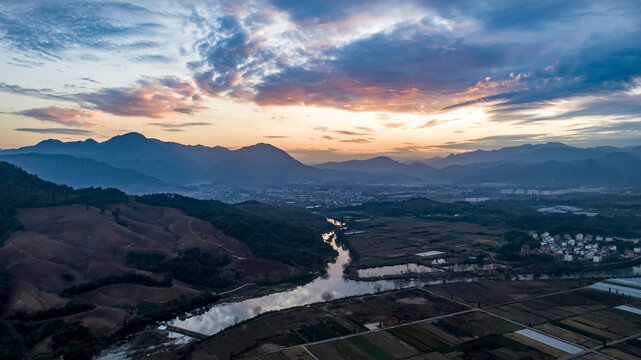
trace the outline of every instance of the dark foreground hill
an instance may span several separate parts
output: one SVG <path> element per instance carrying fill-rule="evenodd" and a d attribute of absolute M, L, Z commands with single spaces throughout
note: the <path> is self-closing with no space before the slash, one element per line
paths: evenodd
<path fill-rule="evenodd" d="M 90 188 L 77 190 L 42 180 L 6 162 L 0 163 L 0 278 L 0 359 L 16 359 L 35 354 L 57 357 L 70 352 L 79 354 L 78 359 L 89 358 L 103 339 L 152 320 L 169 317 L 217 299 L 211 292 L 234 288 L 248 282 L 288 281 L 320 271 L 334 254 L 330 246 L 322 242 L 320 233 L 327 225 L 325 219 L 308 213 L 254 202 L 232 205 L 165 194 L 133 197 L 115 189 Z"/>

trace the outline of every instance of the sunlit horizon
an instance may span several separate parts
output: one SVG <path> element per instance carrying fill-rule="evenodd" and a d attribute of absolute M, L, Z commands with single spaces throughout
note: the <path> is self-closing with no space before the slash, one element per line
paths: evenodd
<path fill-rule="evenodd" d="M 17 148 L 52 138 L 68 142 L 92 138 L 100 142 L 130 131 L 152 138 L 192 145 L 221 146 L 233 149 L 262 142 L 279 147 L 306 164 L 385 156 L 407 161 L 483 149 L 487 150 L 532 143 L 560 142 L 580 147 L 641 145 L 641 8 L 635 1 L 603 2 L 593 1 L 564 4 L 553 2 L 484 4 L 477 2 L 450 4 L 423 1 L 387 2 L 295 2 L 285 1 L 233 2 L 37 2 L 8 2 L 0 13 L 0 49 L 8 56 L 0 65 L 0 149 Z"/>

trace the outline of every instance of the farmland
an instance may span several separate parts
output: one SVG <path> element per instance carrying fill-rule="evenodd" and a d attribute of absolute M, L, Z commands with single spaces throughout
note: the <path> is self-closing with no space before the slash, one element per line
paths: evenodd
<path fill-rule="evenodd" d="M 399 359 L 403 358 L 446 359 L 492 358 L 499 359 L 551 359 L 559 357 L 571 357 L 583 359 L 602 359 L 605 355 L 623 359 L 635 359 L 641 354 L 641 322 L 641 315 L 633 313 L 641 308 L 641 302 L 632 298 L 586 288 L 586 282 L 552 280 L 548 281 L 516 282 L 501 281 L 475 283 L 486 289 L 482 306 L 471 298 L 473 292 L 467 283 L 445 284 L 352 298 L 293 310 L 266 315 L 212 337 L 199 346 L 192 355 L 192 359 L 217 358 L 215 354 L 205 350 L 218 348 L 233 339 L 245 338 L 260 329 L 263 339 L 254 336 L 254 342 L 243 350 L 237 348 L 233 358 L 246 359 L 298 359 Z M 302 323 L 312 321 L 311 313 L 341 324 L 351 324 L 352 333 L 344 333 L 330 339 L 307 341 L 300 338 L 301 330 L 332 326 L 327 319 L 318 321 L 315 328 Z M 289 341 L 277 341 L 287 338 L 282 334 L 271 337 L 265 326 L 278 321 L 299 337 L 288 337 Z M 397 311 L 392 305 L 392 298 L 396 304 L 407 304 L 401 311 L 406 315 L 395 318 L 385 313 Z M 380 327 L 369 330 L 361 325 L 380 320 Z M 525 285 L 531 290 L 524 293 L 518 291 Z M 370 311 L 369 315 L 363 311 L 365 305 Z M 621 304 L 629 307 L 615 308 Z M 608 346 L 603 348 L 603 338 Z"/>
<path fill-rule="evenodd" d="M 345 234 L 345 238 L 359 256 L 353 265 L 357 267 L 376 266 L 420 261 L 424 260 L 424 264 L 429 264 L 434 258 L 421 259 L 414 254 L 434 250 L 444 252 L 444 257 L 454 262 L 468 259 L 470 255 L 475 255 L 494 251 L 501 246 L 506 228 L 499 226 L 484 226 L 462 222 L 452 222 L 428 220 L 421 218 L 405 217 L 399 218 L 375 217 L 365 221 L 350 222 L 350 231 Z"/>

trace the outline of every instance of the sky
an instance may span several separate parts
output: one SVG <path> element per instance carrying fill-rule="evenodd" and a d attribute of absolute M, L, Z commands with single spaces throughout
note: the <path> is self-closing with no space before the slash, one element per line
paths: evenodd
<path fill-rule="evenodd" d="M 513 1 L 274 0 L 270 1 L 60 1 L 2 0 L 0 10 L 0 148 L 15 148 L 53 137 L 65 141 L 92 138 L 100 142 L 131 130 L 166 141 L 236 148 L 260 142 L 272 143 L 307 163 L 385 155 L 404 160 L 529 143 L 560 142 L 583 147 L 608 145 L 623 146 L 641 145 L 641 1 L 559 0 Z"/>

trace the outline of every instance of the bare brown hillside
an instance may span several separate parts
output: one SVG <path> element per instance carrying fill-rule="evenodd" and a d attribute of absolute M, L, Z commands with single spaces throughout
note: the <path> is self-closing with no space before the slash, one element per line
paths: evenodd
<path fill-rule="evenodd" d="M 293 268 L 277 262 L 255 258 L 247 246 L 235 239 L 224 234 L 209 223 L 186 215 L 179 209 L 146 205 L 130 200 L 128 204 L 110 205 L 103 209 L 81 205 L 71 205 L 26 209 L 20 209 L 17 218 L 24 226 L 24 230 L 13 233 L 0 250 L 0 261 L 9 272 L 11 289 L 6 316 L 19 310 L 38 311 L 64 305 L 70 299 L 58 295 L 60 291 L 71 286 L 85 283 L 111 275 L 135 272 L 160 281 L 163 277 L 159 274 L 135 269 L 127 264 L 128 252 L 145 253 L 163 253 L 169 260 L 186 249 L 196 248 L 215 257 L 227 256 L 231 261 L 223 275 L 241 283 L 247 280 L 254 280 L 268 272 L 271 280 L 298 274 Z M 96 305 L 95 309 L 73 316 L 100 336 L 112 334 L 133 314 L 126 309 L 142 302 L 165 303 L 183 296 L 188 300 L 203 292 L 174 279 L 171 287 L 153 287 L 131 284 L 117 284 L 105 286 L 78 295 Z"/>

